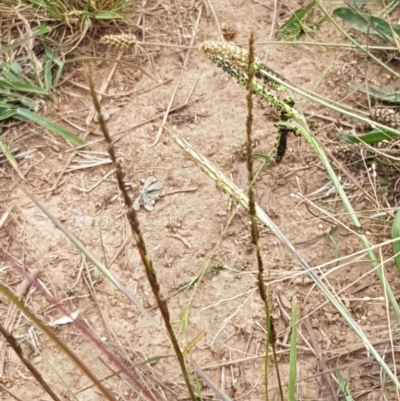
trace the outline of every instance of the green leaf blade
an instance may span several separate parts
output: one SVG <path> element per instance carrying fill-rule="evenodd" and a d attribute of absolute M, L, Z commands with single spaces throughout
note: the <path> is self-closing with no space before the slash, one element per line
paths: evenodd
<path fill-rule="evenodd" d="M 84 141 L 60 126 L 45 118 L 35 113 L 23 108 L 18 108 L 16 114 L 21 117 L 25 119 L 36 123 L 51 131 L 67 140 L 76 145 L 80 146 L 84 144 Z"/>

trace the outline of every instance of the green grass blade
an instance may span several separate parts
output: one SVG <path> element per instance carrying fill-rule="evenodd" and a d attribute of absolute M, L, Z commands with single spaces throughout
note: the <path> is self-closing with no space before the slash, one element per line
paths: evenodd
<path fill-rule="evenodd" d="M 396 214 L 395 218 L 392 224 L 391 235 L 392 239 L 396 239 L 398 238 L 399 240 L 392 243 L 392 247 L 395 259 L 396 265 L 400 272 L 400 209 L 399 209 Z"/>
<path fill-rule="evenodd" d="M 11 92 L 7 90 L 4 90 L 0 89 L 0 95 L 4 96 L 6 98 L 10 105 L 17 106 L 13 104 L 15 103 L 20 103 L 24 106 L 32 110 L 37 110 L 39 106 L 35 101 L 30 98 L 26 96 L 21 95 L 17 93 Z"/>
<path fill-rule="evenodd" d="M 330 14 L 322 4 L 320 0 L 315 0 L 318 7 L 324 15 L 327 20 L 330 21 L 333 26 L 343 35 L 348 39 L 350 43 L 354 45 L 360 50 L 367 55 L 376 63 L 391 74 L 399 78 L 400 76 L 397 72 L 392 69 L 388 67 L 384 61 L 382 61 L 368 50 L 368 47 L 363 48 L 359 43 L 343 30 L 341 26 L 337 24 L 333 17 Z"/>
<path fill-rule="evenodd" d="M 52 80 L 53 80 L 51 71 L 53 63 L 52 60 L 48 60 L 45 62 L 44 71 L 44 78 L 45 88 L 47 92 L 51 87 L 52 85 Z"/>
<path fill-rule="evenodd" d="M 39 37 L 46 35 L 46 34 L 51 32 L 51 27 L 47 25 L 47 22 L 44 22 L 39 28 L 34 31 L 34 34 Z"/>
<path fill-rule="evenodd" d="M 393 139 L 398 138 L 398 135 L 391 132 L 380 130 L 372 130 L 370 132 L 356 136 L 351 134 L 343 133 L 339 133 L 339 139 L 343 142 L 350 144 L 363 144 L 373 145 L 385 140 L 389 141 Z"/>
<path fill-rule="evenodd" d="M 362 13 L 350 8 L 345 7 L 341 7 L 334 10 L 333 15 L 334 15 L 342 19 L 347 23 L 353 28 L 365 34 L 371 34 L 380 36 L 382 38 L 392 42 L 392 35 L 391 31 L 390 26 L 386 21 L 381 18 L 370 15 L 366 13 Z M 400 36 L 400 25 L 396 24 L 392 24 L 393 29 L 397 36 Z"/>
<path fill-rule="evenodd" d="M 84 141 L 60 126 L 33 112 L 23 108 L 19 108 L 15 110 L 17 111 L 17 115 L 23 118 L 23 119 L 31 121 L 36 123 L 51 131 L 67 140 L 76 145 L 80 146 L 84 144 Z"/>
<path fill-rule="evenodd" d="M 95 15 L 95 19 L 102 20 L 110 20 L 119 19 L 123 18 L 117 13 L 113 11 L 102 11 L 104 12 L 100 12 Z"/>
<path fill-rule="evenodd" d="M 7 81 L 3 79 L 0 79 L 0 88 L 5 89 L 13 90 L 15 91 L 43 96 L 49 97 L 50 96 L 49 92 L 45 89 L 41 88 L 41 87 L 30 84 L 26 84 L 21 82 L 13 82 Z"/>
<path fill-rule="evenodd" d="M 17 109 L 14 107 L 2 107 L 2 105 L 0 105 L 0 121 L 6 120 L 16 115 L 17 113 Z M 11 106 L 9 103 L 7 104 L 10 106 Z"/>
<path fill-rule="evenodd" d="M 353 85 L 348 85 L 352 90 L 356 90 L 359 92 L 367 94 L 370 96 L 380 100 L 383 102 L 390 103 L 397 105 L 400 103 L 400 92 L 392 90 L 387 90 L 379 88 L 373 87 L 366 87 L 368 88 L 361 87 L 357 87 Z"/>
<path fill-rule="evenodd" d="M 339 372 L 338 377 L 338 379 L 341 390 L 343 392 L 344 400 L 347 401 L 353 401 L 353 399 L 351 395 L 349 390 L 348 385 L 343 378 Z"/>
<path fill-rule="evenodd" d="M 44 48 L 46 56 L 54 63 L 61 67 L 63 64 L 60 57 L 49 48 L 47 47 Z"/>
<path fill-rule="evenodd" d="M 64 63 L 60 57 L 50 49 L 46 47 L 45 48 L 45 53 L 49 59 L 50 60 L 56 65 L 58 66 L 57 72 L 55 76 L 52 81 L 51 86 L 53 86 L 57 85 L 61 77 L 64 67 Z"/>
<path fill-rule="evenodd" d="M 304 7 L 301 8 L 294 12 L 293 16 L 277 31 L 276 36 L 277 39 L 286 40 L 297 40 L 305 30 L 306 19 L 309 12 L 313 7 L 315 3 L 314 0 Z"/>
<path fill-rule="evenodd" d="M 296 401 L 295 396 L 297 365 L 297 305 L 295 301 L 292 304 L 291 328 L 290 349 L 290 356 L 289 375 L 288 398 L 289 401 Z"/>
<path fill-rule="evenodd" d="M 0 152 L 2 152 L 5 156 L 14 169 L 15 169 L 21 178 L 25 178 L 24 177 L 20 170 L 19 170 L 17 162 L 13 155 L 5 143 L 0 136 Z"/>

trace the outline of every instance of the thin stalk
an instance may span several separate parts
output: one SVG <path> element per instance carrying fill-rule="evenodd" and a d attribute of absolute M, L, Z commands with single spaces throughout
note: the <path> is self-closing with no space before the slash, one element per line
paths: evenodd
<path fill-rule="evenodd" d="M 107 149 L 115 169 L 118 186 L 122 194 L 125 205 L 127 209 L 126 214 L 142 260 L 148 280 L 152 289 L 153 293 L 162 316 L 181 369 L 191 400 L 196 401 L 197 399 L 195 395 L 185 363 L 184 358 L 171 324 L 170 315 L 167 304 L 161 296 L 160 288 L 152 262 L 148 255 L 144 239 L 140 229 L 139 221 L 135 210 L 133 209 L 132 202 L 124 184 L 124 176 L 120 165 L 117 160 L 113 143 L 107 127 L 104 120 L 93 82 L 87 69 L 85 73 L 90 88 L 90 92 L 96 112 L 98 113 L 99 125 L 107 143 Z"/>
<path fill-rule="evenodd" d="M 296 401 L 295 394 L 297 366 L 297 304 L 295 300 L 292 304 L 291 328 L 290 345 L 290 353 L 289 374 L 288 397 L 288 401 Z"/>
<path fill-rule="evenodd" d="M 256 217 L 255 206 L 255 195 L 253 186 L 254 178 L 252 148 L 253 101 L 252 96 L 253 95 L 254 63 L 254 35 L 251 31 L 249 42 L 249 53 L 247 70 L 248 74 L 247 89 L 247 111 L 246 130 L 247 138 L 246 142 L 247 150 L 248 193 L 249 205 L 249 210 L 251 225 L 252 243 L 255 249 L 258 271 L 257 277 L 260 296 L 265 308 L 266 318 L 266 341 L 264 367 L 265 399 L 269 400 L 268 392 L 269 348 L 271 344 L 274 356 L 274 362 L 276 369 L 281 400 L 284 401 L 283 391 L 280 378 L 278 363 L 276 356 L 273 322 L 271 318 L 270 307 L 271 294 L 269 285 L 267 293 L 263 277 L 264 271 L 262 259 L 259 246 L 259 235 Z"/>
<path fill-rule="evenodd" d="M 274 41 L 268 42 L 258 41 L 255 46 L 276 45 L 293 45 L 297 46 L 300 45 L 311 46 L 330 47 L 351 48 L 355 48 L 360 49 L 361 47 L 364 51 L 368 51 L 368 49 L 374 50 L 393 51 L 397 51 L 397 47 L 387 46 L 364 46 L 359 44 L 337 43 L 316 42 L 298 41 Z M 240 46 L 245 45 L 243 44 L 239 44 Z"/>

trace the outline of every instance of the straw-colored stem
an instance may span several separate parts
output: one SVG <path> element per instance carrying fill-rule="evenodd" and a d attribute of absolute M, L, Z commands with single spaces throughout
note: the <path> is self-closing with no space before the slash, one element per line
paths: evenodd
<path fill-rule="evenodd" d="M 160 288 L 152 262 L 147 253 L 144 239 L 141 232 L 139 222 L 136 211 L 133 209 L 132 202 L 124 184 L 124 176 L 120 165 L 117 160 L 112 140 L 102 115 L 100 106 L 90 74 L 86 70 L 86 78 L 88 82 L 92 99 L 96 110 L 98 114 L 99 125 L 107 143 L 107 149 L 115 169 L 118 186 L 122 194 L 127 211 L 127 217 L 143 263 L 145 268 L 146 275 L 151 287 L 159 309 L 162 316 L 181 369 L 191 400 L 196 401 L 196 398 L 185 363 L 183 355 L 172 327 L 168 307 L 161 294 Z"/>
<path fill-rule="evenodd" d="M 9 289 L 0 283 L 0 292 L 4 294 L 22 313 L 55 343 L 81 370 L 89 379 L 93 381 L 106 398 L 110 401 L 116 401 L 116 400 L 109 390 L 103 385 L 86 365 L 68 348 L 66 344 L 59 339 L 52 331 L 27 308 L 25 306 L 18 298 L 13 295 Z"/>

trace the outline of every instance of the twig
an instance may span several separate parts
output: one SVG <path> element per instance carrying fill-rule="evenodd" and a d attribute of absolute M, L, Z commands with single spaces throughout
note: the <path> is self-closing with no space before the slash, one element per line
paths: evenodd
<path fill-rule="evenodd" d="M 319 114 L 317 114 L 313 112 L 303 112 L 305 113 L 302 113 L 310 118 L 319 118 L 319 119 L 334 123 L 339 124 L 342 126 L 352 129 L 354 128 L 354 124 L 351 124 L 345 121 L 330 117 Z"/>
<path fill-rule="evenodd" d="M 53 186 L 49 189 L 41 192 L 39 194 L 48 193 L 47 197 L 45 198 L 47 199 L 51 196 L 52 192 L 58 187 L 63 176 L 66 171 L 74 158 L 78 152 L 79 151 L 74 151 L 71 155 L 67 161 L 67 162 L 62 170 L 59 174 L 54 182 Z M 91 131 L 88 128 L 82 138 L 85 141 L 89 135 Z"/>
<path fill-rule="evenodd" d="M 161 194 L 160 197 L 162 197 L 179 193 L 190 192 L 194 192 L 198 189 L 195 187 L 194 188 L 190 188 L 184 189 L 176 190 Z"/>
<path fill-rule="evenodd" d="M 175 238 L 181 241 L 187 248 L 191 249 L 191 245 L 189 244 L 187 240 L 180 236 L 176 234 L 166 234 L 167 237 L 170 237 Z"/>
<path fill-rule="evenodd" d="M 11 396 L 17 401 L 24 401 L 22 400 L 16 395 L 12 392 L 5 386 L 1 383 L 0 384 L 0 388 Z"/>
<path fill-rule="evenodd" d="M 112 171 L 108 172 L 104 177 L 94 184 L 88 189 L 84 189 L 76 186 L 75 185 L 71 185 L 71 187 L 79 191 L 84 193 L 88 193 L 90 192 L 104 181 L 112 174 L 114 173 L 113 169 Z"/>
<path fill-rule="evenodd" d="M 96 93 L 104 97 L 110 98 L 119 97 L 129 96 L 135 94 L 140 94 L 148 92 L 171 81 L 172 77 L 150 88 L 140 89 L 134 89 L 129 91 L 116 93 L 114 94 L 109 94 L 101 90 L 96 90 Z M 71 80 L 70 83 L 82 89 L 89 91 L 89 87 L 85 85 Z"/>
<path fill-rule="evenodd" d="M 127 243 L 129 239 L 129 237 L 126 237 L 120 247 L 115 254 L 111 259 L 109 262 L 108 266 L 111 267 L 112 265 L 119 256 L 120 254 L 123 250 Z"/>

